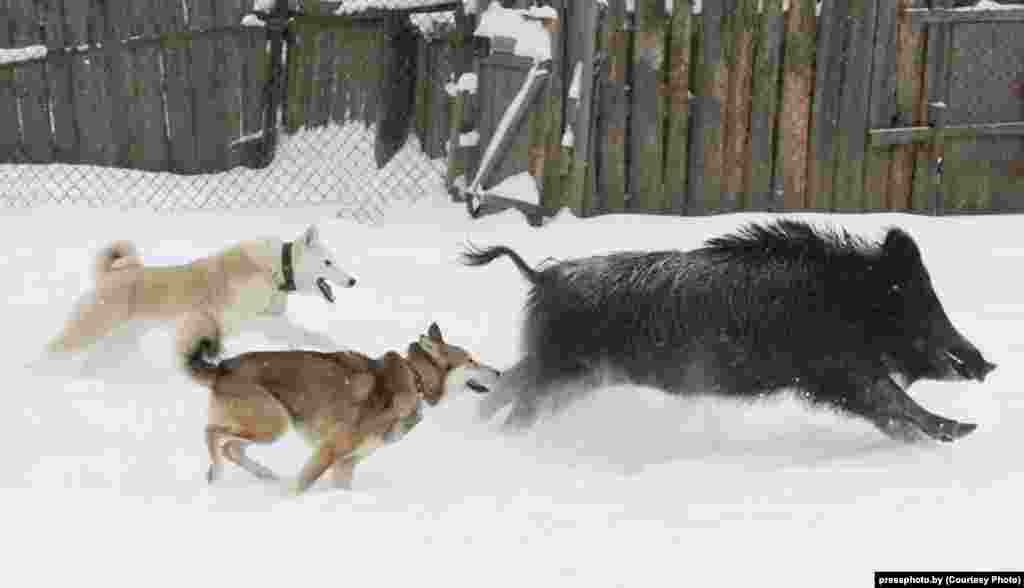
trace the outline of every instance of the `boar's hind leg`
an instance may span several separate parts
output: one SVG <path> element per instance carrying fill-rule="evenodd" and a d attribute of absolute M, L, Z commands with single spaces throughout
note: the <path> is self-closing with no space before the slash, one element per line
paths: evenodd
<path fill-rule="evenodd" d="M 918 404 L 887 376 L 877 379 L 862 388 L 855 397 L 845 404 L 845 408 L 868 419 L 889 436 L 909 440 L 918 432 L 934 439 L 948 442 L 958 439 L 970 433 L 976 428 L 975 424 L 963 423 L 931 413 Z"/>

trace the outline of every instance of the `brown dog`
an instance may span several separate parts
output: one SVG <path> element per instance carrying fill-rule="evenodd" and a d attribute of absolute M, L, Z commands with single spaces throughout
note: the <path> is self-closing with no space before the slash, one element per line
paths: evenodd
<path fill-rule="evenodd" d="M 188 374 L 211 389 L 210 411 L 206 439 L 212 463 L 206 477 L 212 483 L 222 472 L 223 457 L 262 479 L 277 479 L 272 471 L 247 456 L 244 449 L 251 443 L 273 443 L 293 425 L 316 450 L 299 474 L 294 491 L 304 492 L 330 467 L 338 487 L 350 488 L 355 464 L 382 445 L 396 441 L 420 421 L 422 400 L 433 406 L 448 394 L 465 388 L 484 393 L 497 380 L 498 372 L 475 361 L 468 352 L 444 341 L 438 325 L 432 324 L 427 333 L 408 346 L 406 358 L 391 350 L 376 360 L 355 352 L 324 353 L 311 351 L 251 352 L 212 365 L 203 356 L 218 351 L 218 341 L 204 338 L 186 358 Z"/>

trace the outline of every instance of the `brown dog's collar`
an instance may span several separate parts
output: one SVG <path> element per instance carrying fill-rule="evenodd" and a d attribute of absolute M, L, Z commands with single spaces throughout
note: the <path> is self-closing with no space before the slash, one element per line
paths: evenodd
<path fill-rule="evenodd" d="M 279 291 L 286 292 L 293 292 L 297 290 L 294 278 L 293 258 L 292 254 L 293 242 L 286 242 L 282 248 L 281 259 L 283 278 L 283 283 L 278 287 Z"/>
<path fill-rule="evenodd" d="M 426 391 L 426 385 L 423 377 L 416 365 L 414 361 L 408 361 L 410 368 L 414 375 L 414 380 L 418 395 L 423 399 L 427 399 Z M 428 403 L 430 402 L 428 398 Z"/>

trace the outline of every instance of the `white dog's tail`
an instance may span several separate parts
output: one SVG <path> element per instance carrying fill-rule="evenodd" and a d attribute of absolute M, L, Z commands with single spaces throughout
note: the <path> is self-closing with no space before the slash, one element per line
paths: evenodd
<path fill-rule="evenodd" d="M 94 263 L 94 278 L 99 281 L 112 271 L 122 268 L 142 265 L 141 260 L 133 243 L 126 241 L 116 241 L 105 247 L 97 253 Z"/>
<path fill-rule="evenodd" d="M 208 360 L 217 356 L 221 353 L 221 331 L 219 323 L 214 317 L 206 313 L 189 313 L 182 318 L 177 329 L 176 346 L 178 357 L 182 367 L 190 378 L 200 384 L 208 386 L 214 382 L 220 371 L 217 364 L 212 363 Z"/>

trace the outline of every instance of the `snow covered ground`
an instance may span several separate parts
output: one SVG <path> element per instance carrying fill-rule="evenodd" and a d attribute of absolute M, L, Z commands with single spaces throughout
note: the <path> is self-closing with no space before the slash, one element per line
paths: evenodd
<path fill-rule="evenodd" d="M 1001 367 L 983 384 L 920 383 L 911 392 L 927 409 L 980 424 L 976 433 L 958 443 L 906 445 L 888 440 L 863 422 L 808 408 L 788 396 L 748 407 L 719 400 L 677 400 L 644 388 L 606 389 L 525 435 L 507 436 L 475 420 L 475 399 L 463 396 L 435 409 L 402 443 L 382 450 L 358 468 L 352 493 L 321 484 L 300 498 L 229 467 L 222 483 L 206 485 L 205 392 L 173 369 L 170 332 L 152 331 L 137 354 L 127 353 L 117 377 L 99 379 L 35 373 L 24 367 L 58 329 L 75 297 L 89 287 L 89 263 L 95 249 L 116 238 L 134 239 L 150 263 L 182 262 L 239 240 L 268 233 L 289 239 L 313 221 L 360 283 L 339 292 L 335 307 L 313 298 L 295 298 L 289 310 L 295 320 L 369 354 L 403 346 L 436 320 L 449 338 L 501 369 L 516 361 L 519 316 L 527 285 L 507 260 L 482 268 L 464 268 L 455 261 L 461 242 L 513 245 L 530 261 L 636 248 L 689 248 L 762 215 L 679 218 L 619 215 L 581 221 L 563 214 L 542 229 L 531 229 L 515 211 L 473 220 L 440 194 L 392 210 L 374 227 L 335 218 L 333 207 L 168 214 L 70 206 L 4 212 L 0 219 L 0 257 L 3 261 L 2 347 L 4 468 L 0 472 L 0 514 L 6 586 L 94 582 L 107 586 L 278 586 L 307 582 L 343 586 L 737 586 L 744 582 L 781 586 L 869 587 L 874 569 L 1020 569 L 1024 487 L 1024 396 L 1015 384 L 1024 365 L 1024 306 L 1020 294 L 1024 220 L 1017 216 L 936 219 L 898 215 L 811 217 L 873 236 L 896 223 L 916 236 L 952 322 Z M 293 433 L 278 445 L 251 451 L 280 473 L 294 476 L 309 451 Z M 273 347 L 255 334 L 228 340 L 228 354 Z"/>

